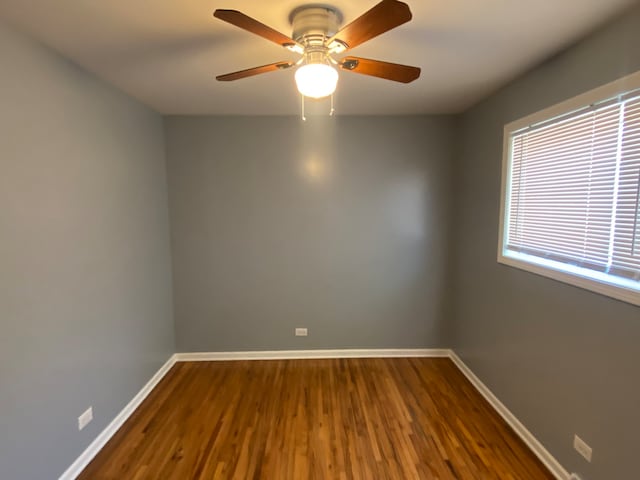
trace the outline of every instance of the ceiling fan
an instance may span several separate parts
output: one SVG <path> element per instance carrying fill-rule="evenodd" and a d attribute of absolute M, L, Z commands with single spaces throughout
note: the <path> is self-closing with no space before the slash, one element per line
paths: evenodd
<path fill-rule="evenodd" d="M 352 22 L 340 29 L 343 19 L 339 10 L 331 6 L 315 4 L 301 6 L 293 10 L 289 17 L 292 28 L 292 37 L 283 34 L 236 10 L 217 9 L 214 13 L 215 17 L 280 45 L 303 56 L 296 63 L 282 61 L 222 75 L 215 77 L 220 81 L 232 81 L 264 73 L 286 69 L 296 66 L 295 80 L 299 91 L 304 97 L 321 98 L 334 94 L 339 76 L 336 67 L 343 70 L 404 83 L 412 82 L 420 76 L 420 68 L 358 57 L 347 56 L 339 60 L 334 59 L 332 55 L 338 55 L 411 20 L 412 14 L 407 4 L 396 0 L 383 0 Z"/>

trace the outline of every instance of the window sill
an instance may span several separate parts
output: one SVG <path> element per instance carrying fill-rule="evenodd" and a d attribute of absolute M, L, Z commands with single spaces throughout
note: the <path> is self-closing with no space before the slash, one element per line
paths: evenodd
<path fill-rule="evenodd" d="M 507 252 L 503 254 L 498 254 L 498 262 L 503 264 L 556 280 L 629 303 L 640 306 L 640 282 L 610 276 L 578 267 L 569 266 L 558 262 L 543 259 L 530 255 L 513 252 Z"/>

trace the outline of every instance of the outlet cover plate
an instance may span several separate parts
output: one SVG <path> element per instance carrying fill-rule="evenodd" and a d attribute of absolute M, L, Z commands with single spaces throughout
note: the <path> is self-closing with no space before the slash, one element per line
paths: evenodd
<path fill-rule="evenodd" d="M 92 407 L 90 406 L 87 410 L 78 417 L 78 430 L 82 430 L 88 424 L 92 421 L 93 417 Z"/>
<path fill-rule="evenodd" d="M 308 331 L 307 328 L 295 328 L 295 336 L 306 336 L 308 335 Z"/>
<path fill-rule="evenodd" d="M 581 455 L 589 462 L 591 462 L 592 456 L 592 449 L 586 442 L 576 435 L 574 435 L 574 440 L 573 445 L 575 450 Z"/>

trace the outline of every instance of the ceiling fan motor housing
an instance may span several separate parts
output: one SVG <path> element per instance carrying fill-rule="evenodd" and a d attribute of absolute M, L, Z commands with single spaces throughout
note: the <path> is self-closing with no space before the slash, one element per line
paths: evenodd
<path fill-rule="evenodd" d="M 297 42 L 305 46 L 323 46 L 326 39 L 331 37 L 337 33 L 343 20 L 341 12 L 334 7 L 317 5 L 306 5 L 294 9 L 290 14 L 289 19 L 293 29 L 292 38 Z"/>

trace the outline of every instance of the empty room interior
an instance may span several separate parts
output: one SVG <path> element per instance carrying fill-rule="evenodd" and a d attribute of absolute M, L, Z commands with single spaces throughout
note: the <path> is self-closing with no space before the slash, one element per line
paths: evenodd
<path fill-rule="evenodd" d="M 638 478 L 640 403 L 640 3 L 633 0 L 446 1 L 438 0 L 277 1 L 1 0 L 0 5 L 0 476 L 2 480 L 280 479 L 605 480 Z"/>

